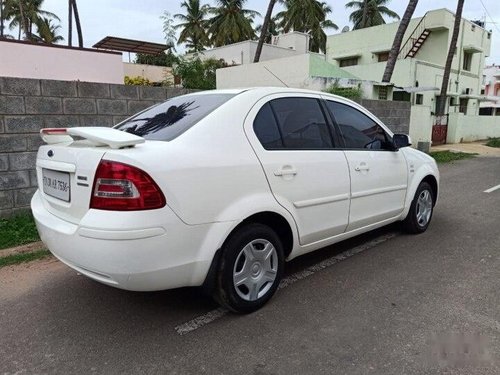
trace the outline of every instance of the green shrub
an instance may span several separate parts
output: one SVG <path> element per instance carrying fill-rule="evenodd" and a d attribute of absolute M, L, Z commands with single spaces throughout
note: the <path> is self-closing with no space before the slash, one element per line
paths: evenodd
<path fill-rule="evenodd" d="M 133 77 L 125 76 L 124 81 L 125 85 L 134 85 L 147 86 L 151 86 L 155 85 L 148 79 L 140 76 Z"/>
<path fill-rule="evenodd" d="M 183 87 L 189 89 L 196 89 L 207 90 L 216 88 L 216 70 L 220 68 L 226 67 L 229 65 L 223 60 L 212 59 L 202 60 L 199 57 L 194 59 L 182 59 L 174 69 L 174 75 L 181 77 Z"/>
<path fill-rule="evenodd" d="M 486 146 L 498 148 L 500 148 L 500 138 L 489 138 L 486 144 Z"/>
<path fill-rule="evenodd" d="M 361 88 L 359 84 L 357 87 L 341 87 L 338 82 L 334 82 L 332 85 L 325 90 L 324 91 L 328 93 L 344 97 L 353 100 L 357 100 L 362 99 L 363 93 Z"/>

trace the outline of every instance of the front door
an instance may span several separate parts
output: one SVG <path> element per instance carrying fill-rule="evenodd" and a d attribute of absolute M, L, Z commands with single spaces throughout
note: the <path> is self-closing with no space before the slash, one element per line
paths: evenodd
<path fill-rule="evenodd" d="M 389 219 L 397 217 L 403 211 L 407 187 L 408 170 L 406 160 L 402 152 L 389 150 L 389 136 L 383 127 L 365 113 L 353 106 L 332 101 L 327 101 L 327 106 L 333 115 L 345 142 L 345 154 L 348 162 L 351 179 L 351 203 L 350 207 L 348 231 L 354 230 Z"/>
<path fill-rule="evenodd" d="M 268 97 L 255 105 L 247 118 L 244 129 L 260 160 L 275 199 L 292 214 L 297 224 L 301 246 L 343 233 L 346 229 L 348 222 L 350 179 L 347 162 L 343 151 L 335 149 L 331 126 L 327 123 L 318 95 L 306 95 L 281 94 Z"/>

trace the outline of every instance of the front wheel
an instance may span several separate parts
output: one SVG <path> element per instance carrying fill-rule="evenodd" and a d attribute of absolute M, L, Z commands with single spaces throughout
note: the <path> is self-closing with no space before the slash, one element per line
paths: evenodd
<path fill-rule="evenodd" d="M 410 207 L 409 213 L 403 222 L 403 226 L 406 231 L 414 234 L 423 233 L 429 225 L 432 217 L 435 199 L 432 187 L 426 182 L 421 182 L 416 192 Z"/>
<path fill-rule="evenodd" d="M 220 262 L 217 280 L 217 286 L 214 296 L 218 302 L 232 311 L 240 313 L 249 313 L 260 308 L 270 299 L 277 289 L 282 276 L 284 265 L 283 247 L 279 238 L 272 229 L 264 225 L 255 223 L 240 228 L 228 239 L 222 249 L 222 257 Z"/>

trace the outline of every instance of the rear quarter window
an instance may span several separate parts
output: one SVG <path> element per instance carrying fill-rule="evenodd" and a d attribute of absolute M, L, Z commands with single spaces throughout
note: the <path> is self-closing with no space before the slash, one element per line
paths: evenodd
<path fill-rule="evenodd" d="M 176 138 L 201 120 L 214 110 L 235 96 L 235 94 L 194 94 L 196 95 L 181 96 L 173 98 L 136 115 L 115 126 L 116 129 L 134 134 L 142 137 L 148 140 L 170 141 Z"/>

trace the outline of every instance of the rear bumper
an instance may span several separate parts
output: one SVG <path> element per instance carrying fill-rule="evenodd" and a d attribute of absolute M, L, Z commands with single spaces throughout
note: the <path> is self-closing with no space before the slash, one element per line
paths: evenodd
<path fill-rule="evenodd" d="M 162 290 L 179 287 L 201 285 L 205 279 L 213 257 L 232 223 L 218 223 L 198 225 L 186 225 L 167 207 L 157 210 L 129 212 L 90 210 L 78 224 L 71 223 L 56 216 L 46 208 L 38 190 L 32 198 L 31 207 L 41 239 L 52 253 L 64 263 L 86 276 L 105 284 L 127 290 L 142 291 Z"/>

